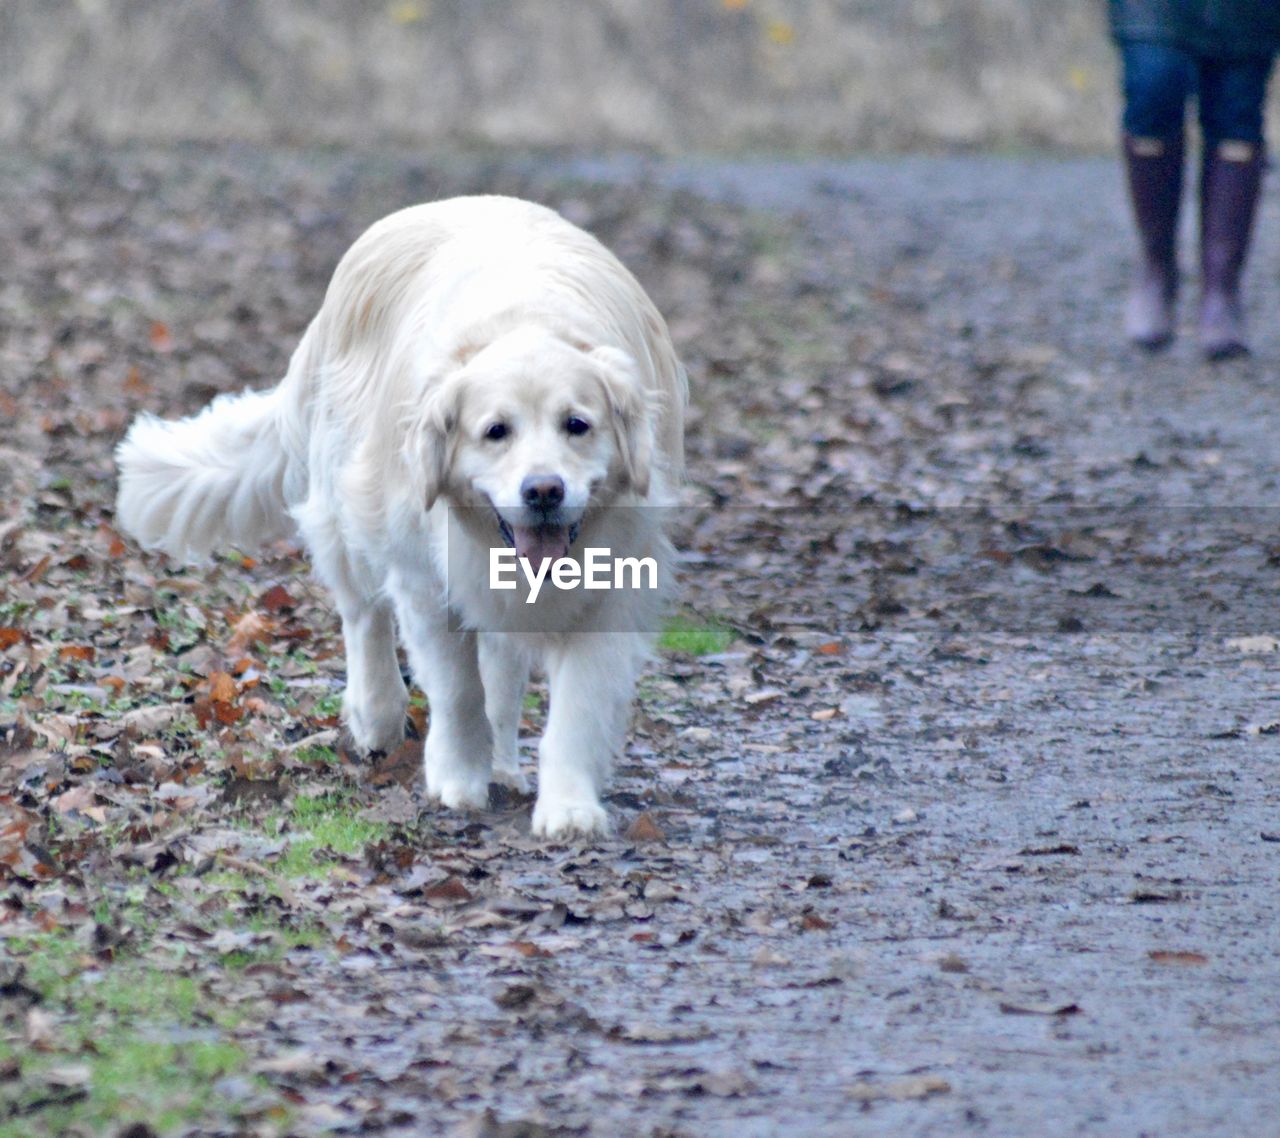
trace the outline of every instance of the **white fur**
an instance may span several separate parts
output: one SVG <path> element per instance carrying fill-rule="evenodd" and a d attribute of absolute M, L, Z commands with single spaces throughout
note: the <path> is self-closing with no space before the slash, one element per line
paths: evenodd
<path fill-rule="evenodd" d="M 489 548 L 500 543 L 497 520 L 523 524 L 522 481 L 532 475 L 562 478 L 565 515 L 582 527 L 570 555 L 594 546 L 671 565 L 659 509 L 681 474 L 686 381 L 663 320 L 635 280 L 600 243 L 541 206 L 500 197 L 475 197 L 413 207 L 374 224 L 345 255 L 283 381 L 272 391 L 220 397 L 198 415 L 174 423 L 140 416 L 119 448 L 118 522 L 145 546 L 194 560 L 227 543 L 251 547 L 275 536 L 300 533 L 341 614 L 347 653 L 346 722 L 360 747 L 387 750 L 402 741 L 407 698 L 395 655 L 396 625 L 431 712 L 424 762 L 428 792 L 448 806 L 484 806 L 490 777 L 523 788 L 516 735 L 530 665 L 542 664 L 552 699 L 541 745 L 533 831 L 546 836 L 591 835 L 608 829 L 599 794 L 625 733 L 627 715 L 661 597 L 638 590 L 546 591 L 529 606 L 522 590 L 498 594 L 487 589 Z M 591 429 L 581 436 L 566 429 L 567 413 L 586 419 Z M 498 418 L 510 429 L 499 442 L 484 433 Z"/>

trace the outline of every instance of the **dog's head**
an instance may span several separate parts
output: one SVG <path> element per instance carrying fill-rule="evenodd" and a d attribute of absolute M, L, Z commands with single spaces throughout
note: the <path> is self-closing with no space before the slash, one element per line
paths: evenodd
<path fill-rule="evenodd" d="M 635 360 L 617 348 L 577 346 L 539 330 L 523 329 L 504 335 L 460 361 L 460 368 L 430 391 L 411 447 L 410 462 L 420 474 L 423 503 L 428 510 L 441 496 L 458 505 L 491 507 L 504 539 L 533 563 L 566 555 L 589 507 L 609 504 L 627 491 L 642 497 L 648 493 L 653 442 L 652 416 Z"/>

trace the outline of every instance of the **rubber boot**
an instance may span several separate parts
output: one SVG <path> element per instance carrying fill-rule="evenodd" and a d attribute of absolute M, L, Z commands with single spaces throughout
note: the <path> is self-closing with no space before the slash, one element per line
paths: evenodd
<path fill-rule="evenodd" d="M 1206 155 L 1201 174 L 1200 201 L 1202 291 L 1199 318 L 1199 341 L 1205 359 L 1216 361 L 1248 354 L 1240 287 L 1258 201 L 1265 159 L 1261 145 L 1238 142 L 1220 142 Z"/>
<path fill-rule="evenodd" d="M 1140 244 L 1140 264 L 1126 301 L 1125 330 L 1129 340 L 1151 351 L 1166 346 L 1174 336 L 1174 307 L 1178 286 L 1176 247 L 1183 180 L 1183 138 L 1161 139 L 1125 135 L 1123 142 L 1128 187 Z"/>

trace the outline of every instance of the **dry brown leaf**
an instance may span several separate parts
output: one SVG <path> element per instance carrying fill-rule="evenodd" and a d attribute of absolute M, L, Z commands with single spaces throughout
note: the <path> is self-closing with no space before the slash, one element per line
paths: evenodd
<path fill-rule="evenodd" d="M 666 843 L 665 833 L 649 812 L 643 812 L 635 818 L 624 833 L 624 840 L 640 843 Z"/>
<path fill-rule="evenodd" d="M 499 958 L 549 958 L 554 954 L 530 941 L 510 941 L 505 943 L 490 945 L 482 945 L 478 951 L 483 956 Z"/>
<path fill-rule="evenodd" d="M 216 671 L 209 677 L 210 691 L 210 700 L 215 703 L 233 703 L 238 695 L 238 690 L 235 680 L 228 673 L 221 671 Z"/>
<path fill-rule="evenodd" d="M 53 798 L 51 804 L 55 811 L 60 814 L 66 814 L 72 811 L 84 813 L 94 806 L 95 800 L 94 792 L 86 786 L 76 786 Z"/>
<path fill-rule="evenodd" d="M 143 378 L 141 370 L 134 364 L 129 368 L 122 386 L 122 390 L 125 394 L 137 396 L 148 396 L 152 391 L 152 385 Z"/>
<path fill-rule="evenodd" d="M 92 646 L 84 645 L 64 645 L 58 649 L 58 660 L 63 661 L 73 661 L 90 662 L 95 658 L 96 652 Z"/>
<path fill-rule="evenodd" d="M 456 875 L 452 875 L 424 889 L 423 896 L 429 903 L 446 904 L 456 904 L 471 900 L 473 895 Z"/>
<path fill-rule="evenodd" d="M 264 592 L 258 599 L 258 605 L 268 613 L 277 613 L 295 608 L 297 604 L 295 600 L 282 585 L 277 584 Z"/>
<path fill-rule="evenodd" d="M 15 850 L 25 842 L 28 830 L 37 817 L 20 806 L 9 796 L 0 796 L 0 860 L 4 859 L 7 854 Z"/>
<path fill-rule="evenodd" d="M 52 559 L 48 554 L 41 558 L 18 579 L 23 584 L 36 584 L 43 578 L 51 563 Z"/>
<path fill-rule="evenodd" d="M 171 333 L 167 325 L 161 321 L 156 321 L 151 324 L 149 332 L 149 342 L 153 350 L 159 353 L 167 353 L 173 350 L 173 341 Z"/>
<path fill-rule="evenodd" d="M 1194 951 L 1153 950 L 1148 952 L 1148 957 L 1155 963 L 1184 966 L 1198 966 L 1208 963 L 1208 955 Z"/>
<path fill-rule="evenodd" d="M 275 629 L 275 621 L 264 613 L 251 609 L 235 623 L 225 648 L 227 656 L 232 658 L 242 656 L 251 648 L 262 644 L 269 640 Z"/>

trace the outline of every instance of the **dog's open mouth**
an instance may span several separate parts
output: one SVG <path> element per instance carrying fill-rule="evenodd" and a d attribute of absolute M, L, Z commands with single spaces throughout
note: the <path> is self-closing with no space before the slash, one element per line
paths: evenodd
<path fill-rule="evenodd" d="M 570 525 L 547 523 L 536 526 L 512 526 L 499 515 L 497 519 L 500 532 L 505 542 L 515 550 L 517 558 L 526 559 L 535 571 L 540 570 L 544 561 L 549 560 L 553 561 L 568 555 L 570 548 L 578 536 L 580 526 L 578 522 Z"/>

